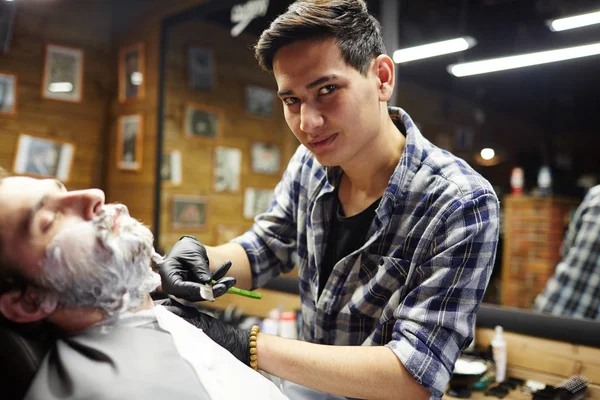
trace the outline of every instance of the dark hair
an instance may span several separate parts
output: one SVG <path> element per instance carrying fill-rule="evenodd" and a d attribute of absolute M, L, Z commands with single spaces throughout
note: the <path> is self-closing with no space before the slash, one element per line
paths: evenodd
<path fill-rule="evenodd" d="M 273 68 L 273 59 L 276 53 L 283 47 L 299 40 L 321 40 L 334 39 L 338 44 L 345 62 L 365 75 L 373 58 L 386 53 L 381 33 L 381 27 L 379 23 L 368 11 L 364 0 L 298 0 L 290 5 L 287 11 L 275 19 L 261 35 L 255 47 L 255 56 L 261 68 L 267 71 L 271 72 Z"/>

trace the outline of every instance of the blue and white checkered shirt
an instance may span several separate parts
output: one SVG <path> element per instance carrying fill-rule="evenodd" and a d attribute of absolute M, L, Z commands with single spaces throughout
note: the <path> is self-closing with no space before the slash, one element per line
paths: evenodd
<path fill-rule="evenodd" d="M 323 167 L 303 145 L 298 148 L 275 192 L 275 198 L 268 211 L 258 216 L 251 230 L 235 240 L 245 248 L 252 267 L 254 287 L 260 287 L 272 278 L 298 265 L 303 325 L 302 339 L 315 343 L 341 345 L 388 345 L 412 376 L 437 398 L 441 397 L 460 353 L 472 340 L 475 313 L 482 299 L 492 271 L 498 239 L 498 200 L 490 184 L 462 160 L 435 146 L 423 137 L 407 113 L 398 108 L 389 108 L 392 117 L 407 129 L 405 149 L 384 193 L 363 245 L 337 262 L 319 298 L 319 266 L 324 256 L 329 222 L 335 215 L 334 185 L 339 181 L 341 169 Z"/>
<path fill-rule="evenodd" d="M 562 259 L 558 264 L 553 275 L 547 283 L 544 292 L 537 297 L 533 309 L 544 312 L 581 318 L 600 319 L 600 184 L 590 189 L 575 213 L 569 227 L 561 249 Z"/>

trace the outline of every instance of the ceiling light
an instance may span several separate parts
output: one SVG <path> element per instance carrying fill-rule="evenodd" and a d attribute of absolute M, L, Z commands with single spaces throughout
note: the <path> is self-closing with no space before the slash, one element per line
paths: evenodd
<path fill-rule="evenodd" d="M 547 21 L 547 24 L 550 30 L 555 32 L 560 31 L 568 30 L 600 23 L 600 11 L 588 13 Z"/>
<path fill-rule="evenodd" d="M 459 38 L 448 40 L 397 50 L 393 54 L 393 59 L 395 63 L 403 63 L 426 58 L 463 51 L 475 46 L 477 42 L 473 37 L 462 37 Z"/>
<path fill-rule="evenodd" d="M 73 84 L 69 82 L 54 82 L 49 84 L 48 90 L 53 93 L 67 93 L 72 91 L 73 89 Z"/>
<path fill-rule="evenodd" d="M 461 77 L 524 67 L 584 57 L 600 54 L 600 42 L 592 44 L 566 48 L 506 57 L 464 63 L 449 65 L 446 70 L 454 76 Z"/>

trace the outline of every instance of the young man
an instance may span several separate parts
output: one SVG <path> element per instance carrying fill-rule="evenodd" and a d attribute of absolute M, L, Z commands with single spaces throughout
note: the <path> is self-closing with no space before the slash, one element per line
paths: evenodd
<path fill-rule="evenodd" d="M 148 294 L 160 284 L 160 277 L 150 269 L 153 237 L 147 228 L 129 216 L 125 205 L 104 204 L 104 193 L 97 189 L 68 192 L 60 182 L 51 179 L 41 180 L 24 177 L 0 177 L 0 315 L 16 324 L 45 320 L 55 325 L 61 333 L 45 358 L 25 397 L 32 400 L 71 399 L 231 399 L 235 398 L 278 399 L 286 398 L 273 383 L 240 362 L 231 354 L 208 338 L 203 332 L 160 306 L 155 307 Z M 242 348 L 248 353 L 248 335 Z"/>
<path fill-rule="evenodd" d="M 302 342 L 259 334 L 257 342 L 258 368 L 317 391 L 348 397 L 380 399 L 415 399 L 442 396 L 458 355 L 473 339 L 474 317 L 484 293 L 493 267 L 498 235 L 498 200 L 490 184 L 463 161 L 425 140 L 406 111 L 386 106 L 394 87 L 394 63 L 385 53 L 378 22 L 368 12 L 363 0 L 296 1 L 263 32 L 255 48 L 259 65 L 274 74 L 287 123 L 301 144 L 289 163 L 269 210 L 256 218 L 252 229 L 230 243 L 211 248 L 186 237 L 178 242 L 161 268 L 164 290 L 180 296 L 198 300 L 198 289 L 190 282 L 180 289 L 191 269 L 199 273 L 230 259 L 233 264 L 231 271 L 241 287 L 259 287 L 277 275 L 298 267 L 303 325 Z M 308 398 L 320 398 L 314 391 Z"/>

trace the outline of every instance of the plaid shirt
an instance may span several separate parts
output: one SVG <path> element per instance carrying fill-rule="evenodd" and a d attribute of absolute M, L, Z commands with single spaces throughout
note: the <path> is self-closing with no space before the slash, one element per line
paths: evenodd
<path fill-rule="evenodd" d="M 561 252 L 563 257 L 556 267 L 555 273 L 548 282 L 543 293 L 538 296 L 534 304 L 534 309 L 544 312 L 582 318 L 600 319 L 600 184 L 590 189 L 583 201 L 578 208 L 570 224 L 561 248 Z"/>
<path fill-rule="evenodd" d="M 341 345 L 388 345 L 412 376 L 436 397 L 441 397 L 460 352 L 472 341 L 475 313 L 482 299 L 492 271 L 498 239 L 498 200 L 490 184 L 462 160 L 435 146 L 423 137 L 409 116 L 400 108 L 390 108 L 390 113 L 397 124 L 402 123 L 406 129 L 406 144 L 400 160 L 391 178 L 367 233 L 367 240 L 361 247 L 337 262 L 319 298 L 319 266 L 324 256 L 329 223 L 334 216 L 335 199 L 332 194 L 341 174 L 339 167 L 324 168 L 303 145 L 298 148 L 275 192 L 275 198 L 269 209 L 257 217 L 251 230 L 235 240 L 245 248 L 252 267 L 254 287 L 259 287 L 282 272 L 288 272 L 297 264 L 299 274 L 304 340 L 315 343 Z"/>

